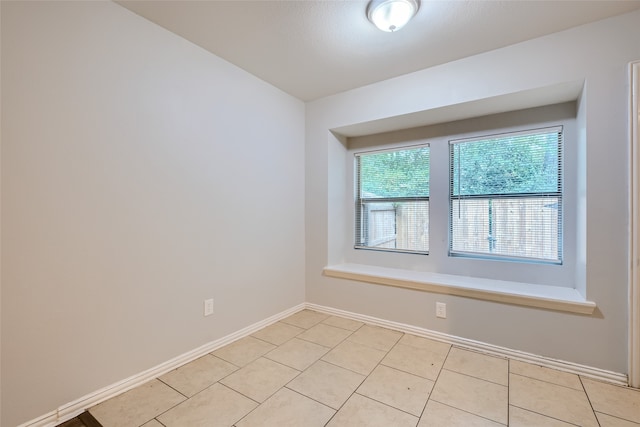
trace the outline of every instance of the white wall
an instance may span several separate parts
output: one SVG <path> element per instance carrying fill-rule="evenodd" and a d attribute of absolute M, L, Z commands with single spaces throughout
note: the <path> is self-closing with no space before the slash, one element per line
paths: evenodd
<path fill-rule="evenodd" d="M 319 304 L 409 324 L 506 347 L 619 372 L 627 372 L 628 200 L 628 62 L 640 58 L 640 12 L 635 12 L 406 75 L 309 103 L 306 118 L 306 271 L 307 301 Z M 548 92 L 548 88 L 585 80 L 585 89 L 579 100 L 579 141 L 586 142 L 586 201 L 580 185 L 575 197 L 586 206 L 586 239 L 586 250 L 577 252 L 576 280 L 579 290 L 586 288 L 586 296 L 597 303 L 598 309 L 592 317 L 508 305 L 323 277 L 322 270 L 327 264 L 344 261 L 337 255 L 345 228 L 342 220 L 346 188 L 343 184 L 346 150 L 345 141 L 328 131 L 332 129 L 364 129 L 363 123 L 423 112 L 426 121 L 446 109 L 503 96 Z M 418 261 L 398 260 L 404 254 L 389 254 L 388 263 L 416 270 L 422 269 Z M 448 303 L 448 319 L 435 319 L 435 301 Z"/>
<path fill-rule="evenodd" d="M 59 406 L 289 308 L 304 301 L 304 104 L 254 77 L 111 2 L 2 2 L 2 371 L 2 426 L 13 426 L 53 410 Z M 215 315 L 206 318 L 201 314 L 204 298 L 215 297 Z"/>

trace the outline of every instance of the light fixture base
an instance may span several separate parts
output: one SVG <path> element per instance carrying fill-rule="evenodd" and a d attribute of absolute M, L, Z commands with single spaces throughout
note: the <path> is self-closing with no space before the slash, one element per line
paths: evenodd
<path fill-rule="evenodd" d="M 419 0 L 371 0 L 367 8 L 367 17 L 376 27 L 385 32 L 394 32 L 405 26 L 413 17 L 417 12 L 419 8 Z"/>

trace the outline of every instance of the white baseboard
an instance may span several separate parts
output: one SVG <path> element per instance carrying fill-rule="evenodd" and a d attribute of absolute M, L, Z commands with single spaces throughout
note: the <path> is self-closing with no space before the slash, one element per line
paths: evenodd
<path fill-rule="evenodd" d="M 53 427 L 78 415 L 87 409 L 158 377 L 170 371 L 255 332 L 305 308 L 403 332 L 443 342 L 476 351 L 526 362 L 584 376 L 619 385 L 628 386 L 627 375 L 510 349 L 418 327 L 310 303 L 302 303 L 284 311 L 217 340 L 211 342 L 140 373 L 108 386 L 61 406 L 57 409 L 23 424 L 17 427 Z"/>
<path fill-rule="evenodd" d="M 108 386 L 61 406 L 56 410 L 20 425 L 19 427 L 53 427 L 76 416 L 95 405 L 141 385 L 166 373 L 235 341 L 247 336 L 255 332 L 305 308 L 306 304 L 302 303 L 238 331 L 190 351 L 140 373 Z"/>
<path fill-rule="evenodd" d="M 329 314 L 335 315 L 370 324 L 400 331 L 454 345 L 468 349 L 497 356 L 509 358 L 575 374 L 618 385 L 627 386 L 629 381 L 627 375 L 574 363 L 541 356 L 459 337 L 414 326 L 332 308 L 309 303 L 305 303 L 305 308 Z"/>

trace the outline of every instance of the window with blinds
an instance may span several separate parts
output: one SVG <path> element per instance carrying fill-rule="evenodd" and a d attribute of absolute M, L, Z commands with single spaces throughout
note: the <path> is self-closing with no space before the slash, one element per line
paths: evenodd
<path fill-rule="evenodd" d="M 428 145 L 355 154 L 356 188 L 356 202 L 355 247 L 359 248 L 420 253 L 427 254 L 429 249 L 429 190 L 430 158 Z"/>
<path fill-rule="evenodd" d="M 453 256 L 470 256 L 498 258 L 512 258 L 562 264 L 562 193 L 563 189 L 562 166 L 562 126 L 474 139 L 449 141 L 450 161 L 450 190 L 449 253 Z"/>

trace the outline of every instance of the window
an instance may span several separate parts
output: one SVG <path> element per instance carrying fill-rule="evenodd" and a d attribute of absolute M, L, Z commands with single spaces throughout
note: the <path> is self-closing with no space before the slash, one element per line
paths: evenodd
<path fill-rule="evenodd" d="M 328 255 L 329 263 L 361 266 L 365 270 L 371 266 L 409 272 L 441 274 L 468 278 L 460 281 L 482 279 L 584 289 L 585 266 L 586 216 L 586 138 L 580 130 L 584 125 L 584 109 L 579 118 L 576 102 L 569 102 L 434 125 L 336 140 L 331 146 L 329 191 Z M 420 162 L 412 161 L 422 148 L 422 167 L 416 167 Z M 414 215 L 409 222 L 407 211 Z"/>
<path fill-rule="evenodd" d="M 398 149 L 355 154 L 356 188 L 356 202 L 355 247 L 392 251 L 404 251 L 418 253 L 429 253 L 429 190 L 430 156 L 428 145 Z"/>
<path fill-rule="evenodd" d="M 518 133 L 512 133 L 478 139 L 449 141 L 450 187 L 449 254 L 453 256 L 471 256 L 513 258 L 558 263 L 562 261 L 562 127 L 558 127 Z"/>

